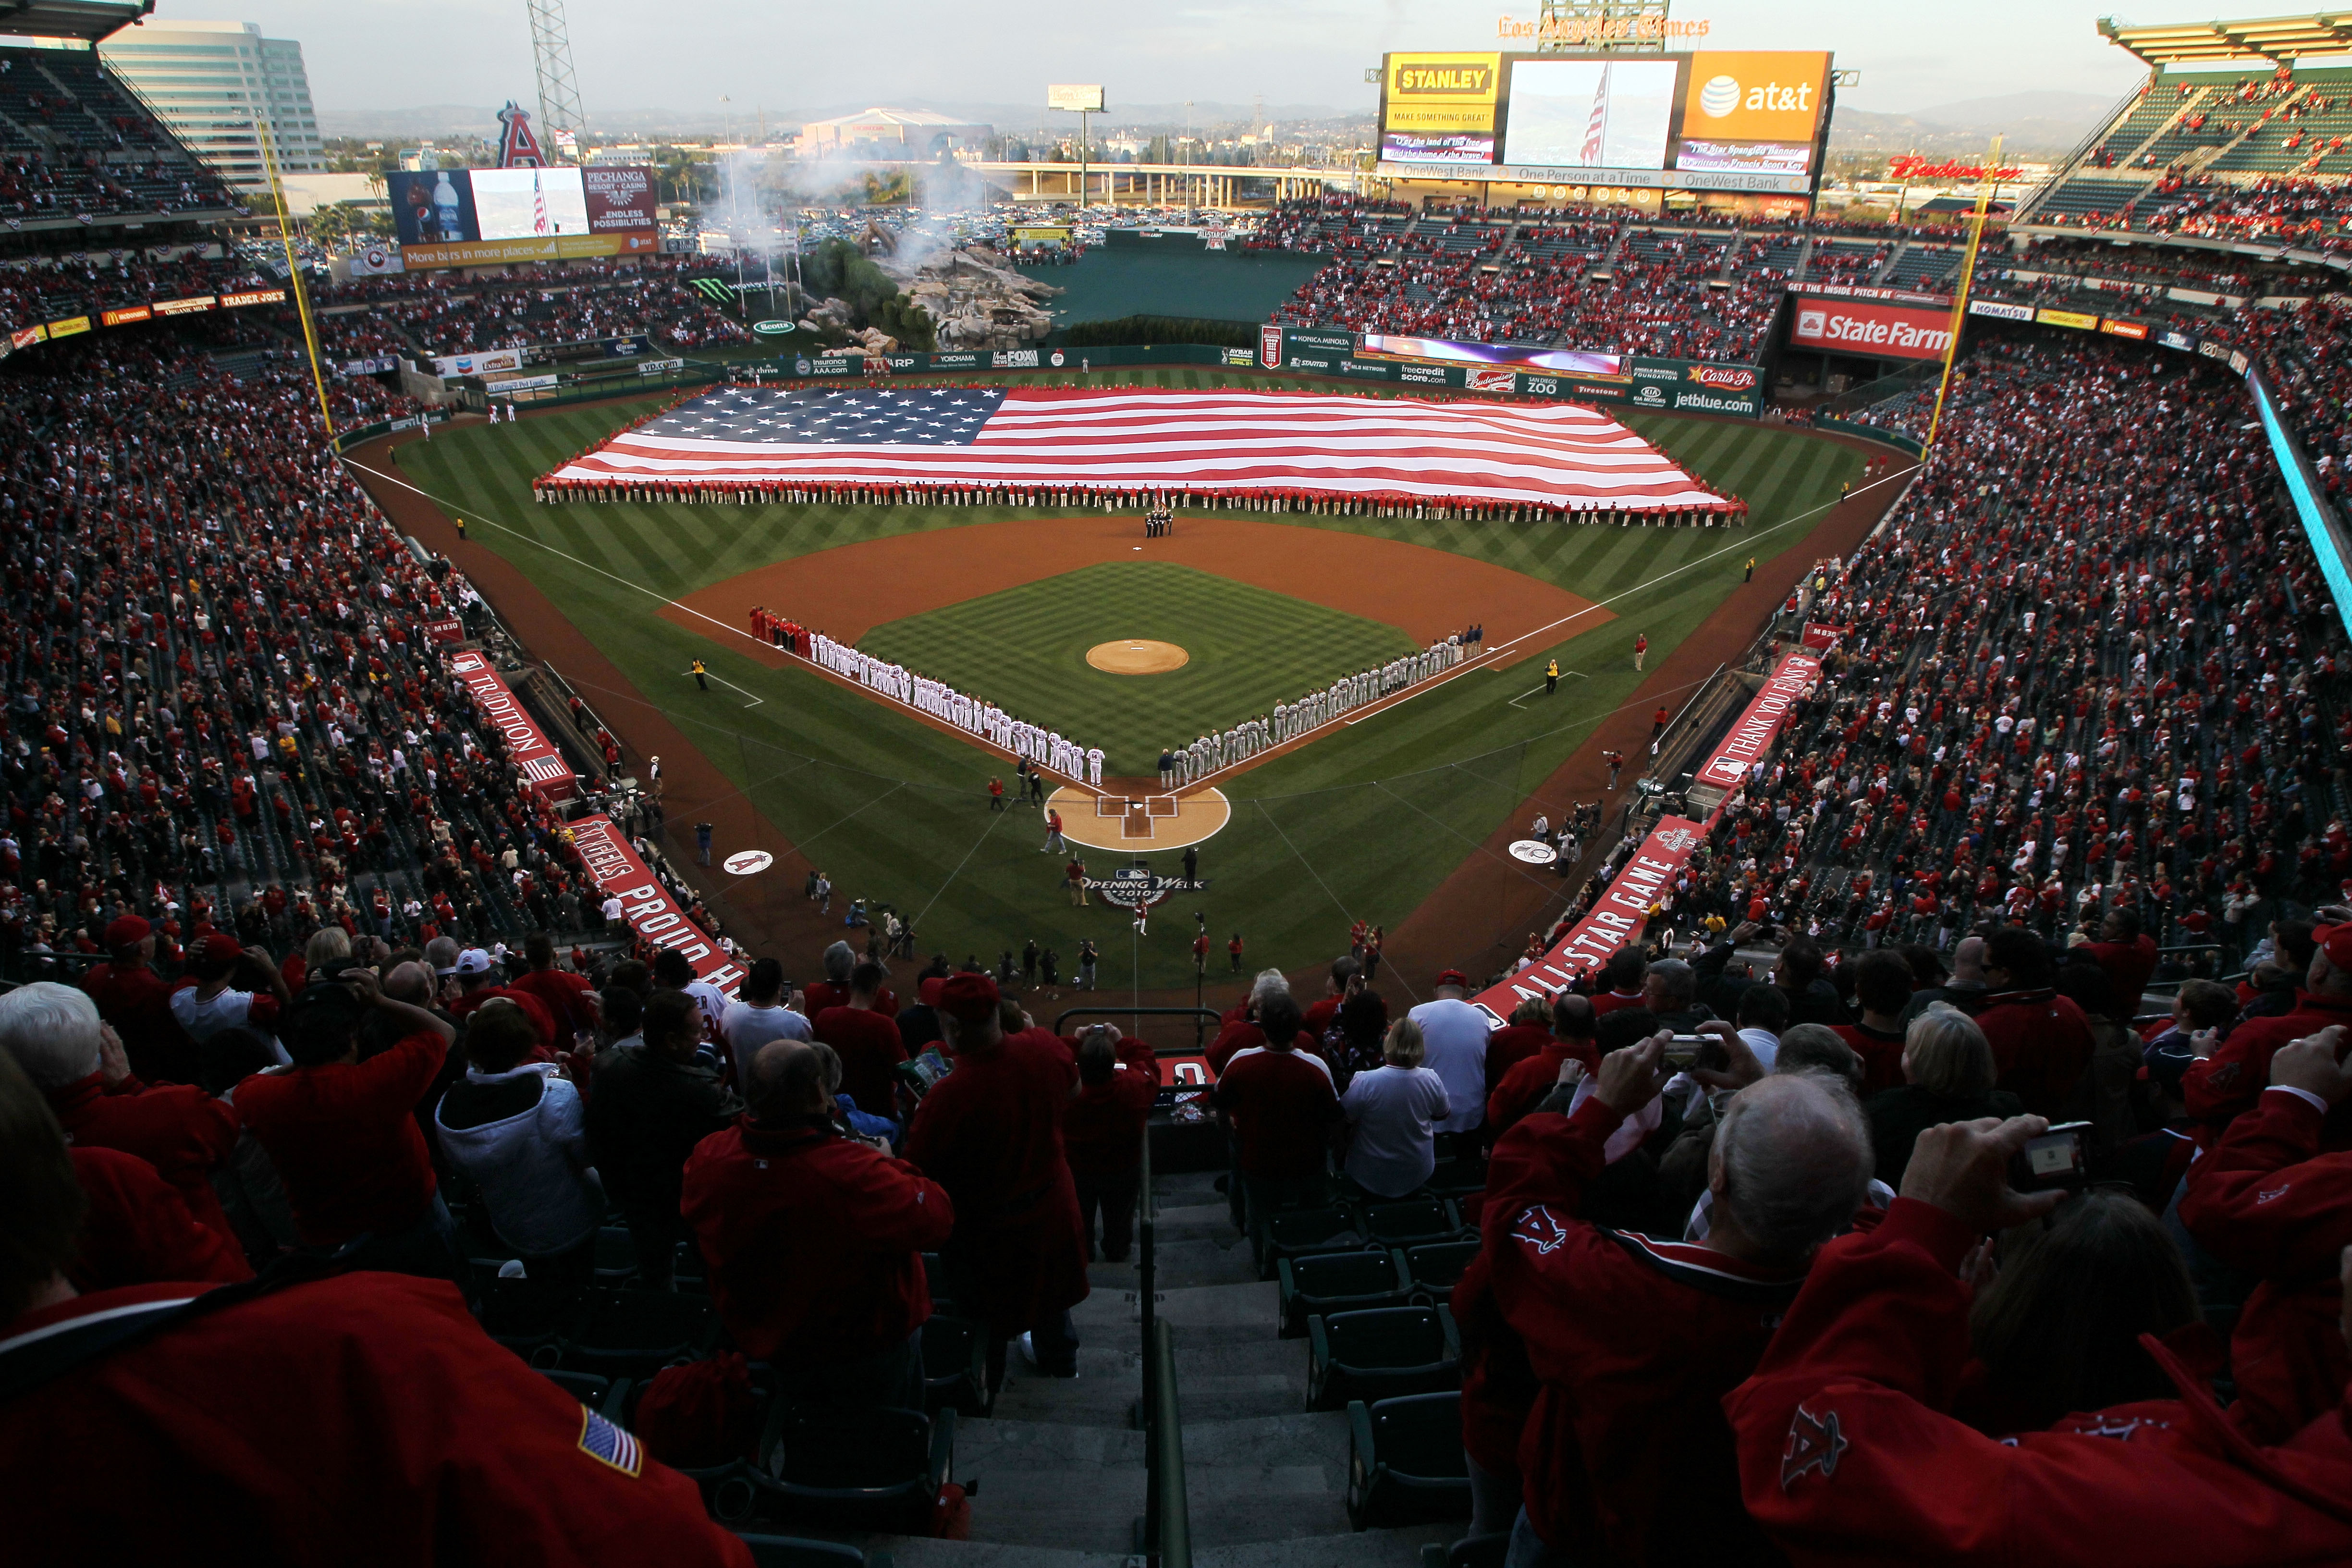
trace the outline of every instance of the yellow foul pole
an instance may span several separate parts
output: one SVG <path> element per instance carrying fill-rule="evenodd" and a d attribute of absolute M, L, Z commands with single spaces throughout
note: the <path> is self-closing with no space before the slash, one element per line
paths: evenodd
<path fill-rule="evenodd" d="M 1997 135 L 1992 141 L 1986 165 L 1980 173 L 1977 202 L 1965 250 L 1960 277 L 1955 289 L 1946 350 L 1934 410 L 1926 446 L 1931 447 L 1936 440 L 1966 319 L 1974 270 L 1992 195 L 1998 185 L 2002 138 Z"/>
<path fill-rule="evenodd" d="M 331 439 L 334 430 L 320 359 L 317 335 L 300 267 L 292 243 L 288 204 L 274 152 L 274 145 L 266 116 L 256 115 L 255 122 L 277 214 L 278 229 L 289 271 L 289 284 L 298 308 L 324 428 Z"/>

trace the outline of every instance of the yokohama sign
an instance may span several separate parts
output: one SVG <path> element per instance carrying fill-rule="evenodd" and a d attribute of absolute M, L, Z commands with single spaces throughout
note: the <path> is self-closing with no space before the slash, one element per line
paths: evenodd
<path fill-rule="evenodd" d="M 1942 358 L 1950 342 L 1948 311 L 1801 297 L 1795 300 L 1796 318 L 1790 340 L 1793 344 L 1871 357 L 1930 360 Z"/>

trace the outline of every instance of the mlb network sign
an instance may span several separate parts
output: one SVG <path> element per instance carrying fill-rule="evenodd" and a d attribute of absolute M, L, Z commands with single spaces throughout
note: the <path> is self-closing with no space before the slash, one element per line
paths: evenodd
<path fill-rule="evenodd" d="M 1943 358 L 1950 341 L 1950 317 L 1947 311 L 1800 297 L 1790 341 L 1797 345 L 1874 357 L 1933 360 Z"/>

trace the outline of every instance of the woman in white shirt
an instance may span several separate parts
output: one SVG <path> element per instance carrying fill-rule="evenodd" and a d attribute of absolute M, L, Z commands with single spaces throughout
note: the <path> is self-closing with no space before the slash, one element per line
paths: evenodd
<path fill-rule="evenodd" d="M 1411 1194 L 1427 1182 L 1434 1168 L 1433 1125 L 1452 1114 L 1445 1086 L 1436 1072 L 1421 1066 L 1425 1052 L 1422 1029 L 1408 1017 L 1394 1023 L 1383 1045 L 1383 1066 L 1356 1075 L 1340 1100 L 1353 1134 L 1344 1165 L 1345 1174 L 1374 1196 L 1391 1199 Z"/>

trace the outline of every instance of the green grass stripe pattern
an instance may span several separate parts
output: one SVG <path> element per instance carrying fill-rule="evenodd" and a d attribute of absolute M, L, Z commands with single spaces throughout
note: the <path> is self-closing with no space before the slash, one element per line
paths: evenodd
<path fill-rule="evenodd" d="M 1391 626 L 1171 563 L 1139 562 L 1094 565 L 871 629 L 859 648 L 993 702 L 1013 715 L 1106 751 L 1108 774 L 1137 777 L 1154 771 L 1160 751 L 1254 717 L 1349 674 L 1416 650 L 1412 640 Z M 1099 643 L 1138 637 L 1175 644 L 1192 656 L 1179 669 L 1153 675 L 1117 675 L 1092 667 L 1085 654 Z"/>
<path fill-rule="evenodd" d="M 1635 689 L 1630 644 L 1644 631 L 1662 660 L 1738 584 L 1745 559 L 1805 552 L 1812 523 L 1860 467 L 1854 451 L 1774 426 L 1633 413 L 1624 422 L 1706 479 L 1750 502 L 1750 526 L 1730 531 L 1285 516 L 1283 521 L 1402 539 L 1477 558 L 1607 603 L 1615 619 L 1564 626 L 1533 665 L 1471 672 L 1231 780 L 1234 820 L 1201 853 L 1207 890 L 1170 909 L 1139 944 L 1118 912 L 1068 907 L 1034 814 L 989 815 L 983 784 L 1003 764 L 964 742 L 800 668 L 769 670 L 724 632 L 703 637 L 655 614 L 661 603 L 756 567 L 865 539 L 1038 516 L 1034 509 L 534 504 L 530 481 L 657 405 L 644 400 L 571 408 L 513 425 L 467 426 L 401 448 L 400 469 L 411 482 L 477 520 L 471 536 L 525 572 L 843 890 L 920 916 L 921 949 L 990 959 L 1032 936 L 1060 952 L 1066 974 L 1081 935 L 1103 946 L 1105 989 L 1190 985 L 1190 918 L 1197 907 L 1219 936 L 1243 931 L 1251 968 L 1328 960 L 1358 916 L 1392 928 Z M 1040 692 L 1035 719 L 1083 737 L 1084 720 L 1060 706 L 1076 686 L 1053 649 L 1087 632 L 1054 625 L 1059 594 L 1048 584 L 1043 611 L 982 652 L 969 690 L 1013 708 L 1024 682 Z M 1022 378 L 1030 384 L 1285 385 L 1284 378 L 1175 367 Z M 1527 933 L 1465 929 L 1456 962 L 1475 972 L 1506 964 Z M 721 686 L 701 694 L 681 672 L 699 655 L 717 675 L 768 700 L 757 706 Z M 1205 614 L 1165 639 L 1198 651 L 1225 633 Z M 1315 654 L 1276 700 L 1345 671 Z M 1555 655 L 1573 676 L 1549 700 L 1530 670 Z M 1124 620 L 1099 622 L 1112 637 L 1150 635 Z M 822 626 L 823 606 L 774 605 Z M 1123 695 L 1168 678 L 1119 678 Z M 910 666 L 953 681 L 928 653 Z M 593 691 L 625 726 L 627 707 Z M 1152 745 L 1192 735 L 1149 733 Z"/>

